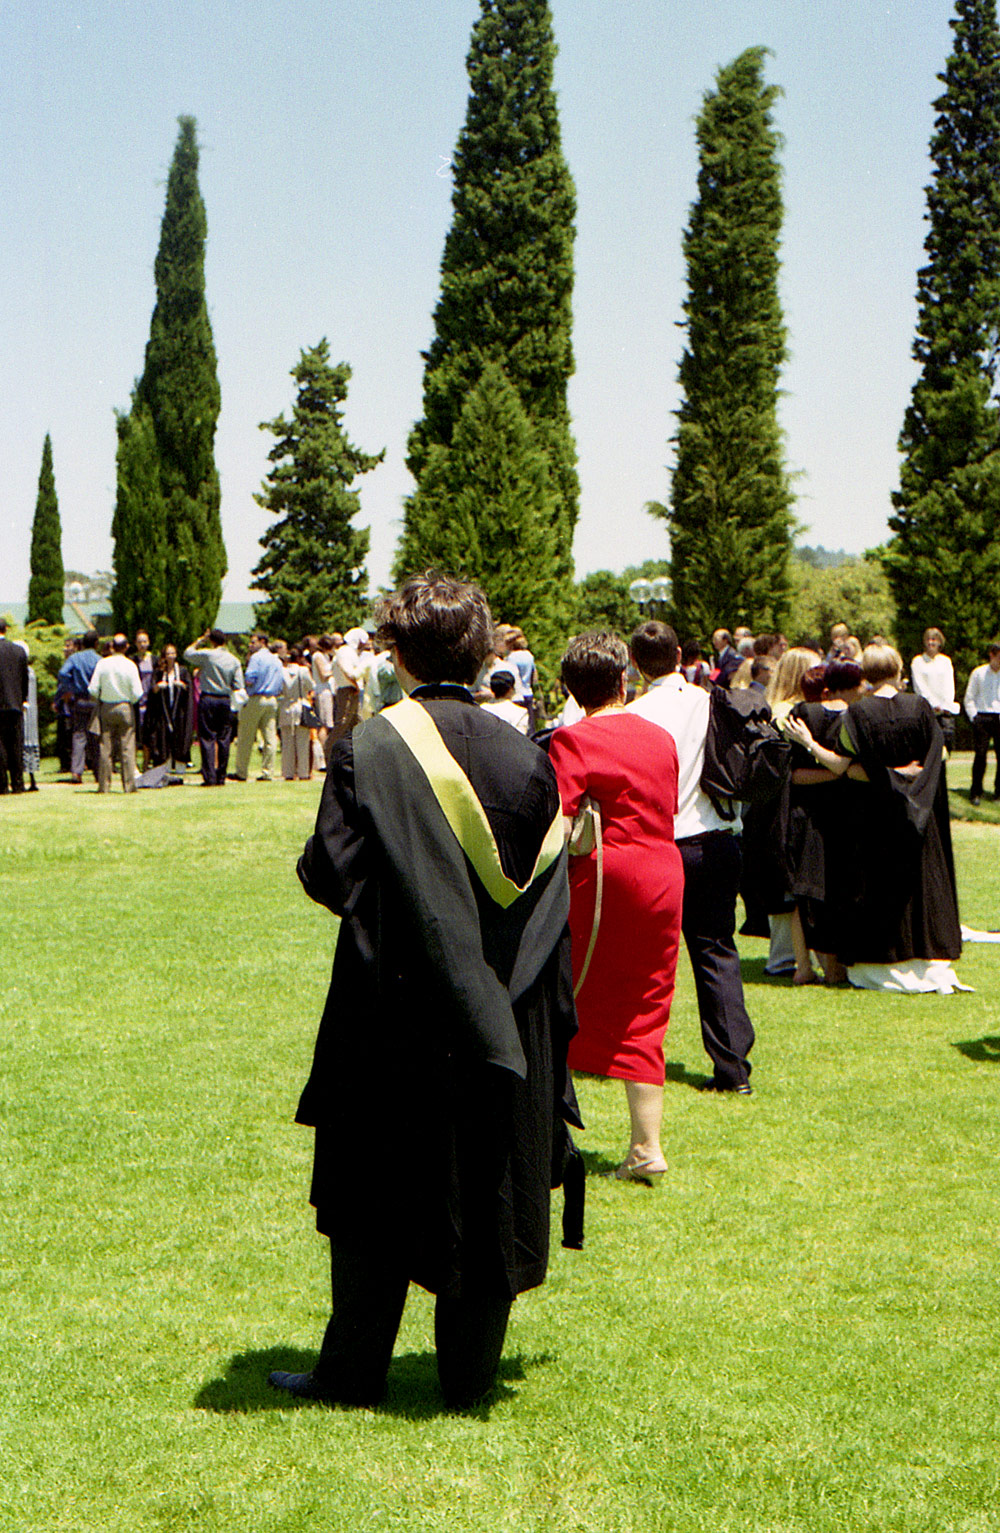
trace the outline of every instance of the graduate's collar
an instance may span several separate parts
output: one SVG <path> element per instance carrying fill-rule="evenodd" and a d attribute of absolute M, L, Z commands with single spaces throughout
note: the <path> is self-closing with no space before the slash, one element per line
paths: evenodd
<path fill-rule="evenodd" d="M 451 682 L 436 682 L 438 683 L 422 684 L 414 689 L 410 694 L 412 698 L 422 701 L 437 699 L 446 699 L 473 704 L 474 700 L 471 690 L 463 684 Z"/>

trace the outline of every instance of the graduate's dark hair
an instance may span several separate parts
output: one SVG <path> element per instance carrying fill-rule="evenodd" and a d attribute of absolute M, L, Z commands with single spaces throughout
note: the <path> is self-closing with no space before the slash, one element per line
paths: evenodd
<path fill-rule="evenodd" d="M 212 628 L 209 633 L 209 638 L 212 644 L 218 647 L 226 646 L 227 638 L 225 632 L 218 628 Z"/>
<path fill-rule="evenodd" d="M 396 593 L 381 600 L 376 609 L 377 638 L 384 646 L 395 646 L 404 668 L 422 684 L 451 681 L 472 685 L 493 647 L 494 622 L 484 593 L 476 586 L 433 569 L 409 578 Z"/>
<path fill-rule="evenodd" d="M 863 676 L 861 666 L 855 662 L 846 660 L 836 660 L 829 663 L 826 668 L 825 685 L 826 692 L 832 695 L 857 689 L 862 684 Z"/>
<path fill-rule="evenodd" d="M 651 620 L 643 624 L 631 635 L 630 646 L 637 667 L 646 676 L 654 679 L 671 673 L 676 669 L 678 656 L 678 641 L 676 633 L 672 627 L 659 621 Z"/>
<path fill-rule="evenodd" d="M 586 709 L 596 708 L 610 702 L 617 696 L 623 672 L 627 671 L 629 660 L 628 649 L 623 640 L 612 632 L 601 630 L 586 633 L 575 638 L 570 643 L 561 661 L 561 680 L 580 706 Z"/>

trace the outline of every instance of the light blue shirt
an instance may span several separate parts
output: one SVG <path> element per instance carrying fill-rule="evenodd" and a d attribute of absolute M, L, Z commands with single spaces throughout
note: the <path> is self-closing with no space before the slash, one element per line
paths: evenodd
<path fill-rule="evenodd" d="M 284 687 L 284 669 L 280 660 L 266 648 L 257 650 L 248 662 L 245 671 L 245 685 L 248 695 L 278 697 L 282 695 Z"/>

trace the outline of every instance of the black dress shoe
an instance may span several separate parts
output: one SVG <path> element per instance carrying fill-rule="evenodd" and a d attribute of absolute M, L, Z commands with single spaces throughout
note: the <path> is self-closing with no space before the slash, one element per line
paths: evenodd
<path fill-rule="evenodd" d="M 337 1389 L 326 1387 L 317 1379 L 315 1372 L 299 1373 L 276 1371 L 269 1373 L 268 1382 L 271 1386 L 284 1392 L 296 1399 L 319 1402 L 331 1405 L 335 1404 L 373 1408 L 380 1402 L 381 1391 L 374 1391 L 369 1388 Z"/>
<path fill-rule="evenodd" d="M 738 1094 L 744 1096 L 752 1095 L 753 1089 L 748 1081 L 743 1081 L 731 1084 L 714 1078 L 699 1089 L 705 1092 L 719 1094 Z"/>
<path fill-rule="evenodd" d="M 331 1397 L 324 1392 L 316 1381 L 313 1372 L 297 1373 L 282 1371 L 274 1371 L 269 1374 L 268 1383 L 273 1387 L 283 1391 L 295 1398 L 300 1399 L 330 1402 Z"/>

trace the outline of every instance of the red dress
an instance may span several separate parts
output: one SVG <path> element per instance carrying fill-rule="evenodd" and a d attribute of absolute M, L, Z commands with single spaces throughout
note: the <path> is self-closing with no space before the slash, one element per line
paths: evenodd
<path fill-rule="evenodd" d="M 555 731 L 549 748 L 566 816 L 573 817 L 587 792 L 601 805 L 604 849 L 604 888 L 601 921 L 591 964 L 576 1003 L 580 1029 L 569 1049 L 569 1066 L 585 1073 L 663 1085 L 665 1072 L 662 1046 L 674 989 L 681 922 L 684 871 L 672 828 L 677 805 L 678 762 L 674 741 L 664 729 L 637 715 L 619 709 Z M 570 857 L 571 927 L 575 978 L 582 967 L 592 931 L 596 884 L 596 855 Z"/>

